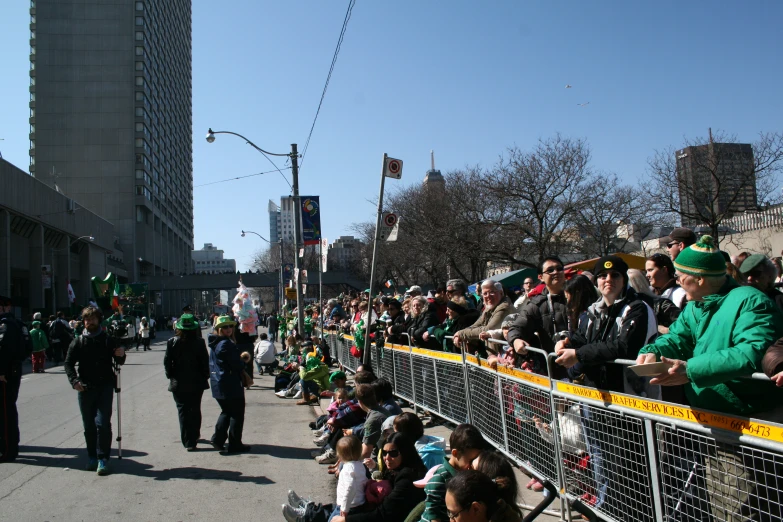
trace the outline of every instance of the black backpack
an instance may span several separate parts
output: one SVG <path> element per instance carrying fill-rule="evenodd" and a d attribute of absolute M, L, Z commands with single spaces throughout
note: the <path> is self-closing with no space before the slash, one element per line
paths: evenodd
<path fill-rule="evenodd" d="M 20 362 L 31 356 L 33 349 L 32 340 L 28 330 L 24 324 L 12 317 L 0 318 L 0 344 L 3 350 L 7 350 L 10 360 L 14 362 Z"/>

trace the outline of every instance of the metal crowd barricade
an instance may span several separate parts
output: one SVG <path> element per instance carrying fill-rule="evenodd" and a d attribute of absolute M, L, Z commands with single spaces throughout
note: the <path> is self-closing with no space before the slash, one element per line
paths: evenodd
<path fill-rule="evenodd" d="M 471 422 L 479 428 L 488 441 L 547 485 L 555 485 L 560 496 L 577 509 L 607 522 L 639 521 L 732 522 L 740 520 L 783 521 L 783 424 L 732 416 L 623 393 L 609 392 L 502 366 L 494 368 L 475 356 L 427 350 L 404 345 L 388 344 L 370 354 L 377 372 L 392 381 L 396 395 L 453 423 Z M 328 341 L 341 364 L 354 371 L 359 362 L 349 354 L 351 340 L 332 335 Z M 556 355 L 530 348 L 552 360 Z M 549 504 L 553 498 L 545 498 L 537 509 Z M 763 375 L 752 375 L 751 379 L 768 379 Z M 635 361 L 614 361 L 627 366 Z"/>

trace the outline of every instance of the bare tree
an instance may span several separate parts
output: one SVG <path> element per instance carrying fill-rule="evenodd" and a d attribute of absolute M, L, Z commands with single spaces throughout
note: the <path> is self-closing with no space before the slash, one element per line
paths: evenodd
<path fill-rule="evenodd" d="M 686 226 L 703 226 L 710 230 L 716 242 L 731 231 L 721 226 L 724 221 L 742 210 L 756 210 L 759 202 L 766 206 L 780 201 L 781 173 L 783 169 L 783 133 L 760 133 L 759 139 L 748 147 L 741 147 L 734 136 L 718 133 L 708 139 L 685 140 L 683 146 L 678 150 L 671 148 L 656 152 L 648 161 L 648 170 L 651 180 L 650 194 L 654 197 L 657 211 L 675 213 Z"/>
<path fill-rule="evenodd" d="M 490 197 L 486 202 L 491 211 L 487 222 L 497 227 L 499 232 L 491 243 L 487 252 L 491 257 L 526 266 L 534 266 L 550 254 L 557 254 L 569 249 L 577 238 L 573 222 L 578 206 L 582 204 L 585 187 L 592 174 L 589 164 L 591 153 L 586 140 L 566 138 L 559 134 L 552 138 L 540 141 L 531 152 L 524 152 L 517 148 L 510 148 L 493 169 L 489 170 L 484 181 L 486 190 Z"/>

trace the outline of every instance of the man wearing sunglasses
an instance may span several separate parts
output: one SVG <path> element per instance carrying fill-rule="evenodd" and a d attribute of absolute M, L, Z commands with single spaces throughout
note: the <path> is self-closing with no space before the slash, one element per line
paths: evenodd
<path fill-rule="evenodd" d="M 539 347 L 548 352 L 553 352 L 555 342 L 554 337 L 557 333 L 568 330 L 566 300 L 563 290 L 566 281 L 563 262 L 557 257 L 551 256 L 544 259 L 539 266 L 539 278 L 546 287 L 542 293 L 526 301 L 517 319 L 509 330 L 509 343 L 518 355 L 526 355 L 528 346 Z"/>
<path fill-rule="evenodd" d="M 746 258 L 740 266 L 741 278 L 740 283 L 753 287 L 759 290 L 769 297 L 778 307 L 783 310 L 783 294 L 775 288 L 775 279 L 777 275 L 777 268 L 771 260 L 762 254 L 753 254 Z"/>
<path fill-rule="evenodd" d="M 672 260 L 675 260 L 679 253 L 689 246 L 696 243 L 697 239 L 695 233 L 690 229 L 682 227 L 674 228 L 670 234 L 662 239 L 661 241 L 666 247 L 668 253 Z"/>

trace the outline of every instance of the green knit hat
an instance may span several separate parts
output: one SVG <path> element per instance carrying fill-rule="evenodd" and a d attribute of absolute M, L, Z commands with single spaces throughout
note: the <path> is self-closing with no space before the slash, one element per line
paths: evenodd
<path fill-rule="evenodd" d="M 677 272 L 696 276 L 720 276 L 726 274 L 726 266 L 724 258 L 719 249 L 714 245 L 714 241 L 712 237 L 708 235 L 704 235 L 697 243 L 689 246 L 679 253 L 677 257 L 673 262 L 675 268 Z"/>

